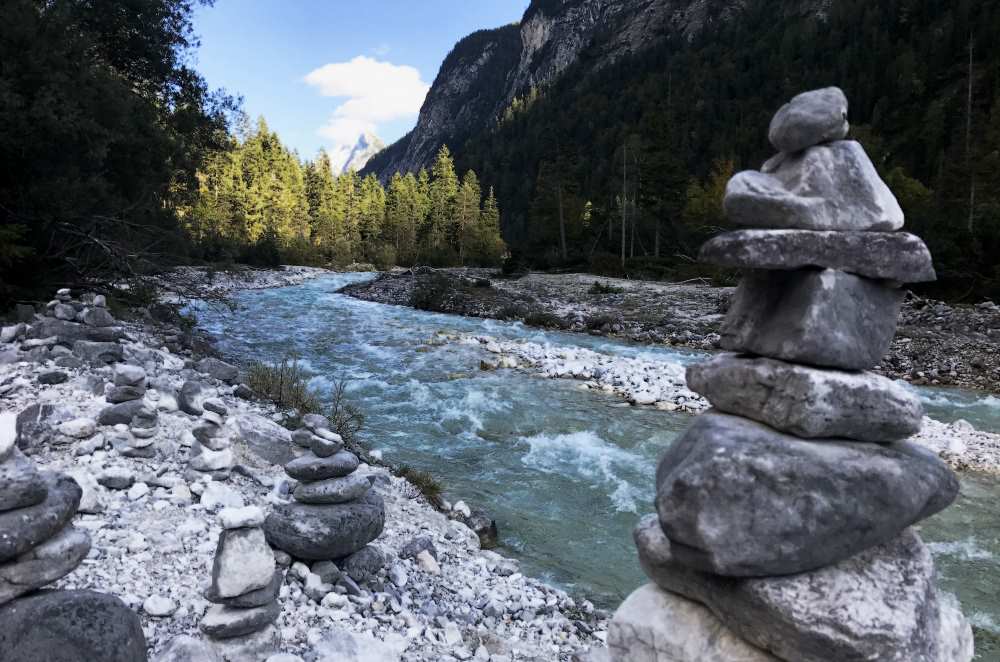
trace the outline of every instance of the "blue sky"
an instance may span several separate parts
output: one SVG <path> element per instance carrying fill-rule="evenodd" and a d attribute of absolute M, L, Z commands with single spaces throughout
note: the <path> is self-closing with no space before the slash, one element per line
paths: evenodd
<path fill-rule="evenodd" d="M 519 20 L 529 0 L 216 0 L 215 6 L 198 9 L 194 26 L 202 42 L 193 62 L 211 86 L 244 96 L 244 109 L 252 118 L 262 114 L 287 144 L 299 151 L 302 157 L 311 158 L 320 147 L 333 148 L 355 138 L 362 129 L 373 129 L 387 144 L 402 136 L 414 125 L 418 108 L 444 57 L 459 39 L 478 29 L 496 27 Z"/>

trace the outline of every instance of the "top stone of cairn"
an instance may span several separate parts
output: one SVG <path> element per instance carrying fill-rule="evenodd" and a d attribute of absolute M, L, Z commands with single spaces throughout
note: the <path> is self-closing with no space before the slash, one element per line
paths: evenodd
<path fill-rule="evenodd" d="M 772 120 L 769 131 L 770 142 L 781 153 L 796 153 L 818 144 L 845 139 L 850 128 L 847 118 L 848 108 L 848 101 L 843 91 L 835 86 L 799 94 L 779 110 Z"/>

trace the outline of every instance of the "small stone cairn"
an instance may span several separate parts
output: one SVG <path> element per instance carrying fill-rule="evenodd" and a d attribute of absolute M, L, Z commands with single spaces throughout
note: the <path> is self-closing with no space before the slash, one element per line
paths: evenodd
<path fill-rule="evenodd" d="M 847 140 L 847 97 L 836 87 L 800 94 L 775 115 L 769 140 L 780 153 L 756 171 L 738 173 L 728 184 L 724 207 L 731 222 L 756 228 L 725 233 L 704 245 L 700 259 L 714 265 L 745 270 L 720 334 L 725 353 L 688 369 L 687 383 L 713 404 L 665 454 L 657 471 L 657 514 L 642 519 L 634 534 L 641 564 L 652 582 L 633 593 L 617 611 L 607 634 L 611 659 L 617 662 L 814 662 L 878 660 L 882 662 L 968 662 L 973 656 L 972 632 L 954 598 L 938 590 L 932 556 L 911 526 L 949 506 L 958 494 L 958 480 L 936 456 L 904 440 L 919 430 L 923 414 L 918 398 L 886 378 L 866 371 L 879 364 L 892 340 L 904 294 L 899 285 L 935 279 L 930 254 L 918 237 L 900 232 L 905 217 L 859 143 Z"/>
<path fill-rule="evenodd" d="M 189 459 L 189 468 L 194 472 L 204 475 L 210 475 L 216 480 L 227 480 L 235 463 L 229 435 L 224 430 L 228 409 L 222 401 L 216 398 L 202 399 L 198 388 L 198 397 L 195 397 L 190 385 L 197 382 L 187 382 L 182 389 L 181 409 L 187 413 L 201 416 L 199 423 L 191 430 L 195 439 L 192 444 Z"/>
<path fill-rule="evenodd" d="M 306 450 L 301 456 L 285 464 L 285 472 L 298 482 L 292 493 L 294 501 L 277 505 L 268 516 L 264 526 L 269 544 L 296 558 L 313 561 L 331 561 L 345 558 L 359 551 L 382 533 L 385 517 L 383 500 L 373 489 L 369 477 L 355 473 L 360 463 L 357 456 L 345 450 L 342 438 L 330 429 L 330 422 L 323 416 L 310 414 L 303 417 L 303 427 L 292 434 L 293 442 Z"/>
<path fill-rule="evenodd" d="M 262 526 L 265 520 L 264 511 L 255 505 L 242 508 L 225 508 L 218 514 L 222 529 L 214 559 L 211 584 L 204 592 L 205 599 L 213 603 L 200 622 L 201 629 L 211 641 L 223 659 L 233 662 L 251 659 L 261 660 L 278 651 L 281 639 L 279 630 L 273 625 L 281 611 L 277 598 L 284 579 L 284 573 L 276 564 L 274 553 L 266 542 Z"/>
<path fill-rule="evenodd" d="M 11 441 L 0 439 L 0 660 L 12 662 L 64 661 L 66 650 L 71 648 L 76 659 L 99 659 L 111 662 L 140 662 L 146 660 L 146 645 L 140 622 L 133 612 L 114 597 L 88 591 L 35 591 L 68 575 L 88 556 L 91 546 L 89 533 L 70 524 L 80 504 L 83 489 L 67 475 L 40 471 Z M 69 315 L 68 308 L 59 308 L 63 315 Z"/>

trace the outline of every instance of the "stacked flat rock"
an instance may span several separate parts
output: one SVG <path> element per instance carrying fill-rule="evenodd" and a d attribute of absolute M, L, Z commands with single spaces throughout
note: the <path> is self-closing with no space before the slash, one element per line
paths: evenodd
<path fill-rule="evenodd" d="M 114 366 L 113 383 L 106 389 L 106 399 L 109 404 L 99 415 L 98 424 L 116 427 L 124 439 L 124 446 L 119 449 L 123 456 L 134 458 L 153 458 L 156 453 L 154 442 L 158 420 L 158 413 L 154 407 L 145 402 L 147 376 L 144 369 L 139 366 L 121 363 Z"/>
<path fill-rule="evenodd" d="M 301 559 L 316 561 L 330 561 L 346 557 L 358 551 L 382 533 L 385 516 L 383 499 L 373 490 L 369 478 L 356 473 L 359 463 L 357 456 L 345 450 L 340 436 L 331 431 L 329 421 L 322 416 L 309 414 L 303 417 L 303 427 L 292 434 L 293 442 L 307 449 L 303 455 L 285 464 L 285 472 L 298 483 L 293 492 L 294 501 L 276 506 L 267 518 L 264 529 L 271 545 Z"/>
<path fill-rule="evenodd" d="M 202 399 L 200 387 L 196 382 L 187 382 L 181 390 L 184 410 L 190 413 L 199 411 L 200 419 L 191 432 L 194 437 L 189 456 L 189 468 L 195 472 L 212 475 L 215 480 L 227 480 L 235 463 L 229 435 L 224 429 L 228 409 L 222 401 L 214 398 Z M 192 407 L 197 403 L 197 409 Z"/>
<path fill-rule="evenodd" d="M 281 611 L 277 598 L 285 576 L 278 566 L 261 527 L 265 520 L 264 511 L 255 505 L 243 508 L 225 508 L 218 514 L 223 530 L 219 538 L 213 565 L 211 585 L 204 592 L 205 599 L 213 603 L 200 622 L 201 629 L 212 641 L 223 659 L 235 661 L 247 658 L 248 651 L 253 650 L 253 659 L 264 659 L 277 651 L 280 644 L 280 632 L 273 626 Z"/>
<path fill-rule="evenodd" d="M 111 662 L 146 660 L 145 641 L 138 618 L 123 603 L 112 597 L 84 591 L 37 591 L 71 573 L 86 557 L 91 547 L 89 533 L 71 525 L 70 521 L 79 508 L 82 488 L 69 476 L 41 471 L 10 442 L 0 441 L 0 660 L 7 662 L 25 662 L 99 659 Z M 95 630 L 89 627 L 102 618 L 108 619 L 107 628 Z M 66 657 L 66 648 L 74 651 L 75 657 Z"/>
<path fill-rule="evenodd" d="M 22 351 L 26 350 L 30 358 L 41 361 L 53 360 L 58 367 L 77 368 L 83 363 L 102 365 L 121 361 L 123 357 L 122 347 L 119 342 L 124 336 L 124 332 L 106 306 L 106 301 L 103 296 L 90 293 L 82 295 L 79 299 L 73 299 L 70 289 L 61 289 L 45 308 L 44 314 L 35 316 L 30 325 L 9 327 L 0 332 L 0 338 L 11 336 L 7 342 L 20 338 L 26 338 L 21 344 Z"/>
<path fill-rule="evenodd" d="M 808 662 L 860 660 L 942 662 L 966 662 L 972 658 L 972 633 L 954 598 L 939 591 L 931 555 L 911 526 L 951 505 L 958 492 L 958 479 L 936 456 L 905 440 L 920 430 L 923 411 L 917 398 L 903 387 L 868 371 L 880 362 L 893 338 L 903 294 L 899 284 L 935 279 L 929 251 L 917 237 L 901 232 L 903 213 L 858 143 L 847 141 L 847 100 L 838 88 L 803 93 L 777 112 L 769 136 L 780 153 L 758 171 L 738 173 L 729 183 L 724 204 L 730 220 L 750 228 L 721 235 L 704 245 L 700 259 L 714 265 L 745 270 L 720 334 L 725 353 L 688 369 L 687 384 L 713 404 L 663 456 L 657 471 L 657 515 L 645 518 L 634 533 L 641 564 L 653 583 L 632 594 L 616 614 L 607 635 L 612 659 L 666 662 L 779 660 Z"/>

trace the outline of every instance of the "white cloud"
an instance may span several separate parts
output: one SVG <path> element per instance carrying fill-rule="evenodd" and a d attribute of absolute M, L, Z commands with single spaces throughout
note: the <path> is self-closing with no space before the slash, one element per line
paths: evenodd
<path fill-rule="evenodd" d="M 367 56 L 358 56 L 347 62 L 327 64 L 307 74 L 304 79 L 306 83 L 314 87 L 324 96 L 347 99 L 336 108 L 328 121 L 318 132 L 338 146 L 353 145 L 362 132 L 376 133 L 380 123 L 412 116 L 418 113 L 430 86 L 421 80 L 419 71 L 414 67 L 383 62 Z"/>

